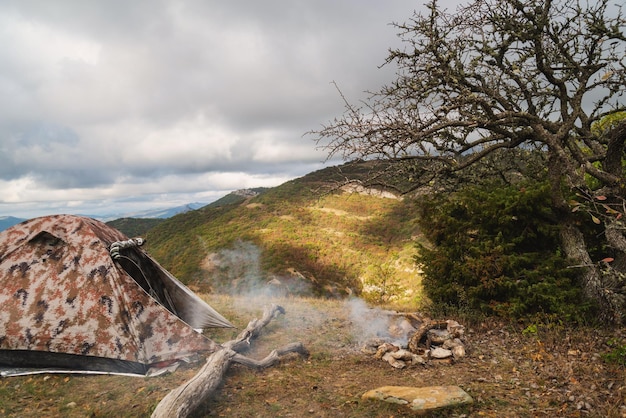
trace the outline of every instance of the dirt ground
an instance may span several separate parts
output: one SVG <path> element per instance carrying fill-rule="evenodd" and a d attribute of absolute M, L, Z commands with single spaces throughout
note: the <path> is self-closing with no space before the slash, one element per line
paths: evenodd
<path fill-rule="evenodd" d="M 247 354 L 251 357 L 262 358 L 274 348 L 296 341 L 302 341 L 312 354 L 307 358 L 289 355 L 277 366 L 257 372 L 236 364 L 230 368 L 219 391 L 202 405 L 194 417 L 407 417 L 416 415 L 402 406 L 364 400 L 360 397 L 367 390 L 386 385 L 419 386 L 442 385 L 458 385 L 474 398 L 474 404 L 459 409 L 437 412 L 431 416 L 489 417 L 626 417 L 626 371 L 624 366 L 607 360 L 607 356 L 626 344 L 625 329 L 605 329 L 549 327 L 523 328 L 519 325 L 490 320 L 466 325 L 465 341 L 468 356 L 453 364 L 420 365 L 398 370 L 360 350 L 366 332 L 357 325 L 358 320 L 343 301 L 289 298 L 275 301 L 286 309 L 286 314 L 272 322 Z M 0 379 L 0 416 L 15 417 L 67 416 L 72 417 L 148 417 L 159 401 L 172 389 L 191 377 L 198 370 L 198 366 L 164 376 L 152 378 L 105 376 L 42 375 Z M 252 317 L 259 317 L 268 300 L 211 296 L 208 302 L 242 329 Z M 231 339 L 237 331 L 214 331 L 210 336 L 219 342 Z"/>

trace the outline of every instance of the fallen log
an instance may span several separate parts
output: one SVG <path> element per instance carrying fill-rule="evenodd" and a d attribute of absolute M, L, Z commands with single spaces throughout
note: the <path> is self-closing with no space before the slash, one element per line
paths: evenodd
<path fill-rule="evenodd" d="M 284 309 L 277 305 L 273 305 L 265 310 L 261 320 L 253 319 L 248 325 L 236 338 L 221 345 L 221 348 L 208 357 L 205 364 L 195 376 L 167 394 L 159 403 L 152 414 L 151 418 L 169 418 L 173 417 L 182 418 L 187 416 L 209 397 L 210 397 L 220 384 L 231 363 L 238 363 L 250 368 L 259 369 L 269 367 L 277 363 L 282 356 L 291 353 L 297 353 L 303 356 L 308 356 L 308 352 L 301 342 L 293 343 L 272 351 L 268 356 L 261 360 L 252 359 L 240 354 L 250 346 L 252 340 L 257 337 L 262 329 L 279 313 L 285 314 Z"/>
<path fill-rule="evenodd" d="M 448 323 L 445 321 L 438 320 L 436 321 L 427 320 L 421 324 L 421 325 L 411 337 L 408 344 L 408 348 L 411 352 L 416 353 L 420 352 L 419 348 L 419 344 L 421 340 L 425 338 L 428 331 L 432 329 L 443 328 L 447 327 Z M 430 341 L 426 341 L 426 349 L 430 349 Z"/>

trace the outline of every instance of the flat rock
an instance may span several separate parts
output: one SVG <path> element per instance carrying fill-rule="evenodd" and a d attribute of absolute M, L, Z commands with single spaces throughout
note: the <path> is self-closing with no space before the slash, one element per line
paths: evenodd
<path fill-rule="evenodd" d="M 453 354 L 451 350 L 445 349 L 441 347 L 436 347 L 430 350 L 430 357 L 437 359 L 444 359 L 452 356 Z"/>
<path fill-rule="evenodd" d="M 364 399 L 381 400 L 386 402 L 404 405 L 415 411 L 427 411 L 472 403 L 473 399 L 464 390 L 457 386 L 438 386 L 424 387 L 384 386 L 367 392 L 361 397 Z"/>

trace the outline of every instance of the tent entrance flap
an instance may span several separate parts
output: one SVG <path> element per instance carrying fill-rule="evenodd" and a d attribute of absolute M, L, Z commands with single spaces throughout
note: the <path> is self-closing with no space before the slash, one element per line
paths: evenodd
<path fill-rule="evenodd" d="M 129 240 L 112 243 L 109 250 L 112 258 L 121 266 L 123 270 L 155 300 L 172 313 L 180 318 L 195 329 L 210 328 L 214 327 L 221 328 L 236 328 L 230 322 L 190 290 L 139 247 L 145 243 L 144 238 L 133 238 Z"/>

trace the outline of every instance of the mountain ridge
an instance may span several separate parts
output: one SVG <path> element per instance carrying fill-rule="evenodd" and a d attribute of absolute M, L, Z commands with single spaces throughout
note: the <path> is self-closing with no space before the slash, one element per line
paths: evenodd
<path fill-rule="evenodd" d="M 348 180 L 360 182 L 372 171 L 372 163 L 363 163 L 321 169 L 249 197 L 232 193 L 214 204 L 167 219 L 147 232 L 147 248 L 162 265 L 185 283 L 199 290 L 232 293 L 267 291 L 269 282 L 280 291 L 294 294 L 331 297 L 343 297 L 353 294 L 364 294 L 370 298 L 382 301 L 395 297 L 402 299 L 420 299 L 420 275 L 414 264 L 415 241 L 420 235 L 413 215 L 415 200 L 388 193 L 365 193 L 366 189 L 353 188 L 351 193 L 340 186 Z"/>

